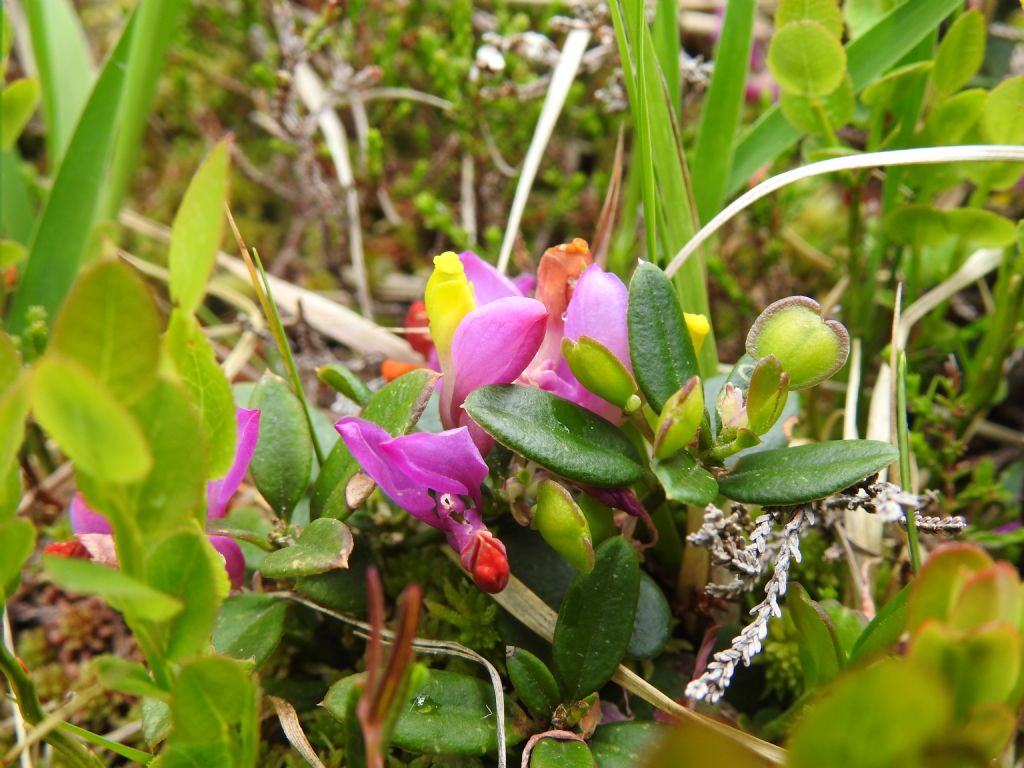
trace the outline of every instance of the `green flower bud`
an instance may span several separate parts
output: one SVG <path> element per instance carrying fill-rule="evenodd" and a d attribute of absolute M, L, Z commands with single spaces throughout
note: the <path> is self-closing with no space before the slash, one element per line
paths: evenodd
<path fill-rule="evenodd" d="M 532 521 L 544 540 L 572 566 L 582 573 L 588 573 L 594 568 L 595 558 L 593 543 L 587 519 L 568 491 L 558 483 L 549 479 L 544 479 L 538 484 L 537 501 L 533 511 Z"/>
<path fill-rule="evenodd" d="M 667 400 L 658 419 L 655 430 L 654 454 L 657 459 L 665 459 L 687 446 L 696 436 L 705 415 L 704 406 L 703 388 L 699 377 L 694 376 Z"/>
<path fill-rule="evenodd" d="M 836 373 L 846 361 L 849 349 L 849 336 L 844 326 L 836 321 L 827 321 L 822 318 L 820 305 L 809 297 L 796 296 L 777 301 L 764 310 L 750 329 L 746 342 L 747 353 L 758 359 L 771 355 L 775 356 L 789 377 L 789 388 L 793 390 L 804 389 L 827 379 Z"/>
<path fill-rule="evenodd" d="M 758 361 L 751 375 L 746 400 L 746 410 L 750 429 L 757 434 L 764 434 L 773 426 L 780 416 L 788 398 L 788 389 L 789 375 L 784 372 L 781 364 L 773 354 Z"/>
<path fill-rule="evenodd" d="M 563 338 L 562 353 L 572 372 L 579 382 L 588 390 L 629 413 L 636 411 L 641 404 L 635 379 L 621 361 L 609 350 L 591 337 L 583 336 L 576 342 Z"/>

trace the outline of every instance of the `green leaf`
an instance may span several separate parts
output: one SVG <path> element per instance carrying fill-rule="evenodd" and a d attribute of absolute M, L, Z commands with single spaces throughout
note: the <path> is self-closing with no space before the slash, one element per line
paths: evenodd
<path fill-rule="evenodd" d="M 246 768 L 256 764 L 258 723 L 258 692 L 249 672 L 247 664 L 222 657 L 211 656 L 192 661 L 181 669 L 174 686 L 171 708 L 173 727 L 164 756 L 164 768 L 171 766 L 185 766 L 192 768 L 217 765 L 226 768 Z"/>
<path fill-rule="evenodd" d="M 238 659 L 253 659 L 256 666 L 261 666 L 270 656 L 278 645 L 283 635 L 288 606 L 287 602 L 269 596 L 256 594 L 231 595 L 223 604 L 214 625 L 212 640 L 214 647 L 219 653 Z"/>
<path fill-rule="evenodd" d="M 922 78 L 929 74 L 933 66 L 933 62 L 928 60 L 914 62 L 897 68 L 877 79 L 862 90 L 860 98 L 865 105 L 884 110 L 892 109 L 893 102 L 901 98 L 906 92 L 916 89 Z"/>
<path fill-rule="evenodd" d="M 308 422 L 302 404 L 283 380 L 275 375 L 267 375 L 255 386 L 248 407 L 261 410 L 259 436 L 250 466 L 255 484 L 276 515 L 287 521 L 308 488 L 313 460 L 312 445 Z"/>
<path fill-rule="evenodd" d="M 223 231 L 228 190 L 229 150 L 231 139 L 227 138 L 217 144 L 192 178 L 173 221 L 168 262 L 170 275 L 169 288 L 172 299 L 184 314 L 193 314 L 201 303 L 214 266 Z"/>
<path fill-rule="evenodd" d="M 13 339 L 2 331 L 0 331 L 0 394 L 4 393 L 21 377 L 21 356 Z"/>
<path fill-rule="evenodd" d="M 945 211 L 946 220 L 950 230 L 964 241 L 979 248 L 998 248 L 1012 245 L 1017 239 L 1016 227 L 1012 221 L 991 211 L 974 208 L 962 208 Z"/>
<path fill-rule="evenodd" d="M 152 454 L 137 420 L 93 374 L 77 362 L 52 354 L 46 356 L 34 369 L 30 382 L 32 408 L 36 418 L 46 431 L 77 466 L 100 480 L 118 484 L 141 480 L 152 468 Z"/>
<path fill-rule="evenodd" d="M 607 541 L 597 549 L 595 567 L 591 573 L 578 575 L 570 585 L 561 606 L 555 628 L 552 649 L 556 671 L 569 700 L 577 700 L 602 687 L 612 676 L 625 653 L 632 635 L 640 584 L 640 572 L 636 554 L 624 538 L 616 537 Z"/>
<path fill-rule="evenodd" d="M 354 548 L 347 568 L 331 570 L 324 573 L 297 578 L 295 582 L 295 591 L 309 598 L 319 605 L 338 612 L 365 616 L 367 609 L 366 578 L 368 568 L 374 563 L 370 546 L 357 544 Z"/>
<path fill-rule="evenodd" d="M 410 694 L 396 721 L 391 738 L 391 745 L 413 752 L 471 757 L 495 753 L 498 745 L 494 718 L 495 694 L 490 683 L 465 675 L 431 668 L 424 683 Z M 346 703 L 353 686 L 361 683 L 364 675 L 351 675 L 332 685 L 323 702 L 324 707 L 342 723 L 346 723 Z M 506 742 L 511 746 L 523 739 L 521 710 L 506 698 Z"/>
<path fill-rule="evenodd" d="M 643 763 L 644 759 L 650 755 L 652 747 L 669 731 L 669 726 L 649 721 L 636 720 L 598 726 L 590 742 L 590 746 L 596 760 L 601 768 L 632 768 Z"/>
<path fill-rule="evenodd" d="M 735 501 L 764 504 L 797 504 L 825 497 L 832 493 L 845 489 L 892 463 L 897 457 L 897 451 L 888 443 L 870 440 L 841 440 L 765 451 L 742 457 L 729 474 L 719 477 L 719 488 L 724 495 Z"/>
<path fill-rule="evenodd" d="M 237 424 L 236 411 L 229 383 L 216 360 L 213 349 L 195 319 L 176 309 L 171 315 L 169 326 L 165 340 L 165 349 L 178 373 L 181 377 L 199 413 L 208 450 L 208 478 L 220 478 L 227 474 L 233 462 L 237 437 Z"/>
<path fill-rule="evenodd" d="M 816 21 L 826 28 L 837 40 L 842 38 L 844 27 L 844 21 L 837 0 L 780 0 L 775 13 L 775 25 L 777 29 L 798 21 L 807 20 Z"/>
<path fill-rule="evenodd" d="M 89 369 L 120 399 L 129 403 L 137 399 L 155 381 L 159 360 L 160 320 L 154 303 L 144 283 L 130 267 L 121 262 L 109 261 L 95 264 L 84 271 L 71 289 L 53 328 L 49 348 L 76 360 Z"/>
<path fill-rule="evenodd" d="M 134 696 L 144 696 L 159 699 L 167 697 L 169 692 L 157 685 L 142 664 L 113 656 L 100 656 L 94 660 L 94 668 L 101 683 L 107 688 Z"/>
<path fill-rule="evenodd" d="M 974 574 L 992 568 L 993 562 L 985 551 L 971 544 L 956 543 L 948 545 L 928 559 L 917 576 L 907 602 L 907 627 L 912 633 L 929 620 L 947 621 L 965 585 Z"/>
<path fill-rule="evenodd" d="M 314 575 L 340 568 L 346 568 L 354 543 L 351 533 L 347 527 L 337 519 L 321 518 L 311 522 L 292 546 L 270 553 L 261 561 L 260 572 L 266 578 L 291 578 Z"/>
<path fill-rule="evenodd" d="M 938 47 L 932 72 L 932 81 L 938 94 L 945 96 L 952 94 L 964 87 L 979 70 L 984 60 L 986 37 L 986 22 L 980 10 L 974 9 L 961 15 L 948 30 Z"/>
<path fill-rule="evenodd" d="M 937 146 L 950 143 L 961 143 L 979 121 L 988 99 L 989 92 L 981 87 L 960 92 L 933 105 L 926 118 L 924 126 L 920 132 L 918 140 L 923 146 Z M 935 169 L 914 168 L 921 174 Z"/>
<path fill-rule="evenodd" d="M 786 606 L 800 636 L 799 650 L 805 690 L 809 691 L 829 681 L 837 676 L 842 666 L 842 653 L 829 617 L 819 605 L 812 600 L 801 585 L 795 582 L 790 585 L 786 601 Z"/>
<path fill-rule="evenodd" d="M 879 610 L 857 640 L 850 653 L 850 662 L 856 661 L 892 647 L 898 642 L 904 631 L 906 624 L 907 604 L 912 583 L 903 588 Z"/>
<path fill-rule="evenodd" d="M 477 423 L 503 445 L 559 475 L 588 485 L 612 487 L 629 485 L 643 477 L 644 469 L 630 441 L 613 425 L 580 406 L 534 387 L 514 385 L 493 385 L 480 388 L 471 393 L 463 407 Z"/>
<path fill-rule="evenodd" d="M 718 482 L 712 474 L 697 463 L 689 453 L 681 452 L 665 460 L 652 460 L 651 468 L 669 499 L 683 503 L 703 507 L 712 502 L 718 494 Z"/>
<path fill-rule="evenodd" d="M 387 384 L 372 396 L 360 414 L 361 417 L 382 427 L 394 436 L 405 434 L 415 425 L 427 404 L 437 382 L 438 374 L 423 368 L 408 373 Z M 311 502 L 311 516 L 328 518 L 346 519 L 351 512 L 345 500 L 345 489 L 350 479 L 361 468 L 343 442 L 339 440 L 331 451 L 315 482 Z"/>
<path fill-rule="evenodd" d="M 118 119 L 120 126 L 113 155 L 103 215 L 109 218 L 115 218 L 125 194 L 131 184 L 143 135 L 169 48 L 177 31 L 178 21 L 186 5 L 185 0 L 165 0 L 157 3 L 146 3 L 140 6 L 131 48 Z"/>
<path fill-rule="evenodd" d="M 173 527 L 190 518 L 204 526 L 206 519 L 206 446 L 198 415 L 181 386 L 161 377 L 131 409 L 140 426 L 153 453 L 153 467 L 145 477 L 125 488 L 126 506 L 135 516 L 140 529 L 151 533 Z"/>
<path fill-rule="evenodd" d="M 847 68 L 856 94 L 897 64 L 945 19 L 949 14 L 962 5 L 962 0 L 934 0 L 930 2 L 906 2 L 895 6 L 880 21 L 858 36 L 847 47 Z M 800 132 L 787 123 L 779 107 L 773 107 L 760 116 L 737 144 L 731 173 L 726 189 L 726 196 L 735 194 L 762 167 L 790 148 L 800 137 Z"/>
<path fill-rule="evenodd" d="M 543 721 L 549 720 L 554 710 L 560 702 L 560 697 L 557 682 L 548 667 L 537 656 L 522 648 L 509 647 L 506 660 L 508 674 L 516 693 L 534 717 Z"/>
<path fill-rule="evenodd" d="M 46 135 L 51 167 L 58 167 L 78 122 L 93 86 L 94 68 L 86 36 L 71 0 L 33 0 L 22 5 L 31 37 L 32 53 L 43 90 Z"/>
<path fill-rule="evenodd" d="M 537 502 L 532 512 L 532 524 L 538 531 L 546 542 L 577 570 L 584 573 L 590 572 L 594 564 L 593 542 L 587 519 L 583 512 L 568 490 L 553 480 L 546 478 L 541 480 L 536 493 Z"/>
<path fill-rule="evenodd" d="M 180 612 L 184 606 L 179 600 L 156 589 L 118 570 L 86 560 L 48 556 L 43 557 L 44 568 L 54 582 L 68 591 L 80 594 L 94 594 L 104 599 L 114 608 L 135 619 L 154 622 L 166 621 Z"/>
<path fill-rule="evenodd" d="M 0 96 L 0 118 L 3 128 L 0 137 L 0 150 L 5 151 L 12 147 L 20 135 L 39 102 L 40 94 L 40 88 L 37 78 L 22 78 L 6 86 Z"/>
<path fill-rule="evenodd" d="M 595 759 L 585 742 L 572 740 L 560 740 L 552 738 L 544 738 L 538 742 L 531 753 L 529 764 L 530 768 L 596 768 Z"/>
<path fill-rule="evenodd" d="M 662 270 L 650 263 L 642 263 L 636 269 L 630 281 L 627 316 L 630 353 L 634 374 L 641 389 L 653 409 L 660 412 L 666 401 L 692 377 L 700 373 L 696 354 L 672 285 Z"/>
<path fill-rule="evenodd" d="M 950 238 L 949 223 L 945 212 L 937 210 L 926 205 L 914 204 L 896 208 L 886 219 L 886 229 L 890 237 L 896 242 L 919 248 L 932 247 L 941 244 Z"/>
<path fill-rule="evenodd" d="M 840 42 L 826 27 L 816 21 L 802 20 L 790 23 L 775 32 L 768 51 L 767 61 L 770 71 L 783 90 L 810 97 L 821 97 L 833 92 L 841 83 L 846 71 L 846 53 Z"/>
<path fill-rule="evenodd" d="M 991 143 L 1012 144 L 1024 144 L 1024 74 L 1005 80 L 995 87 L 990 93 L 981 117 L 981 126 L 984 137 Z"/>
<path fill-rule="evenodd" d="M 12 519 L 16 514 L 23 495 L 23 491 L 20 468 L 13 461 L 6 470 L 0 469 L 0 522 Z"/>
<path fill-rule="evenodd" d="M 27 256 L 27 248 L 19 242 L 12 240 L 0 240 L 0 268 L 5 269 L 9 267 L 19 265 Z"/>
<path fill-rule="evenodd" d="M 16 458 L 24 433 L 25 421 L 28 415 L 30 405 L 28 379 L 23 378 L 0 395 L 0 472 L 5 473 L 12 467 L 16 467 Z M 16 368 L 14 372 L 20 372 L 20 368 Z"/>
<path fill-rule="evenodd" d="M 37 208 L 35 196 L 30 189 L 29 177 L 33 175 L 31 168 L 26 168 L 15 148 L 6 152 L 0 151 L 0 232 L 12 242 L 22 246 L 23 252 L 19 253 L 8 247 L 4 248 L 3 260 L 16 257 L 18 264 L 27 259 L 28 245 L 32 236 L 37 216 Z"/>
<path fill-rule="evenodd" d="M 715 64 L 709 88 L 704 101 L 692 163 L 692 177 L 693 193 L 700 221 L 708 222 L 720 208 L 733 159 L 733 151 L 744 102 L 747 71 L 751 53 L 756 4 L 755 0 L 733 0 L 725 5 L 720 37 L 713 58 Z"/>
<path fill-rule="evenodd" d="M 56 314 L 85 259 L 105 178 L 105 172 L 116 134 L 116 121 L 133 27 L 131 19 L 105 64 L 78 122 L 54 181 L 31 243 L 28 258 L 9 312 L 8 327 L 16 334 L 24 329 L 28 308 L 37 305 L 42 306 L 51 318 Z M 67 75 L 70 84 L 82 74 L 75 71 L 75 52 L 72 47 L 53 53 L 60 62 L 60 80 Z M 45 72 L 41 77 L 44 90 L 44 100 L 49 86 Z M 26 5 L 65 5 L 56 1 L 52 3 L 33 2 Z"/>
<path fill-rule="evenodd" d="M 655 581 L 645 572 L 641 572 L 638 598 L 632 631 L 626 653 L 634 659 L 652 659 L 657 657 L 665 647 L 671 635 L 672 613 L 666 597 Z"/>
<path fill-rule="evenodd" d="M 0 604 L 12 594 L 17 587 L 21 569 L 33 552 L 35 543 L 35 528 L 30 521 L 14 518 L 0 522 Z"/>
<path fill-rule="evenodd" d="M 787 91 L 781 93 L 779 103 L 783 114 L 788 122 L 802 132 L 811 135 L 827 134 L 829 130 L 844 126 L 853 118 L 855 105 L 852 84 L 848 74 L 833 92 L 822 98 L 804 96 Z M 827 121 L 823 120 L 822 113 Z"/>
<path fill-rule="evenodd" d="M 929 668 L 908 663 L 901 658 L 890 658 L 842 677 L 821 696 L 808 706 L 788 741 L 790 765 L 796 768 L 818 768 L 825 765 L 837 768 L 884 768 L 888 766 L 922 764 L 908 759 L 918 751 L 939 740 L 949 727 L 953 711 L 950 691 Z M 893 695 L 879 695 L 880 691 L 892 691 Z"/>
<path fill-rule="evenodd" d="M 369 401 L 373 393 L 365 383 L 353 372 L 346 366 L 336 363 L 332 363 L 316 369 L 316 375 L 319 380 L 361 407 L 365 406 Z"/>
<path fill-rule="evenodd" d="M 184 607 L 157 635 L 163 640 L 164 654 L 169 661 L 178 661 L 198 654 L 208 645 L 210 634 L 221 601 L 230 589 L 222 557 L 198 530 L 183 530 L 172 533 L 156 544 L 149 553 L 146 562 L 146 577 L 149 584 L 163 593 L 178 599 Z"/>

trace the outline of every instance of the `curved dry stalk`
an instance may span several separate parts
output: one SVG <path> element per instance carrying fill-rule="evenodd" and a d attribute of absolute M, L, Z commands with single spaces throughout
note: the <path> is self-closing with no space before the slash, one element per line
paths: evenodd
<path fill-rule="evenodd" d="M 671 277 L 700 246 L 728 221 L 758 200 L 788 185 L 805 179 L 837 172 L 878 167 L 963 162 L 1024 162 L 1024 147 L 1011 145 L 967 145 L 963 146 L 932 147 L 884 151 L 832 158 L 803 166 L 777 175 L 759 184 L 735 200 L 707 223 L 675 256 L 664 272 Z"/>
<path fill-rule="evenodd" d="M 574 79 L 590 38 L 590 30 L 574 29 L 569 33 L 551 78 L 543 106 L 527 153 L 516 189 L 496 268 L 502 273 L 506 271 L 515 239 L 531 188 L 547 145 Z"/>

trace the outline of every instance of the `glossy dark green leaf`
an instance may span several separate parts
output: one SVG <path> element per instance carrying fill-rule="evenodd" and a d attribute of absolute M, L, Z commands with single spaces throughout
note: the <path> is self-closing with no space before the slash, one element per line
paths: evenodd
<path fill-rule="evenodd" d="M 913 584 L 908 584 L 886 603 L 865 628 L 850 652 L 850 661 L 855 661 L 896 645 L 907 626 L 907 600 L 910 596 L 910 588 Z"/>
<path fill-rule="evenodd" d="M 123 263 L 107 261 L 95 264 L 83 272 L 72 288 L 54 325 L 49 348 L 75 359 L 88 368 L 120 399 L 130 402 L 136 400 L 155 380 L 159 359 L 160 320 L 153 300 L 146 286 L 130 267 Z"/>
<path fill-rule="evenodd" d="M 842 653 L 827 614 L 812 600 L 801 585 L 795 582 L 790 585 L 786 600 L 786 606 L 800 636 L 800 656 L 805 690 L 811 690 L 837 676 L 842 665 Z"/>
<path fill-rule="evenodd" d="M 516 693 L 533 716 L 544 721 L 549 720 L 555 708 L 560 702 L 558 685 L 553 675 L 546 665 L 536 656 L 525 649 L 509 647 L 506 660 L 508 674 Z"/>
<path fill-rule="evenodd" d="M 57 355 L 48 355 L 33 370 L 30 388 L 32 407 L 36 419 L 76 465 L 101 480 L 117 483 L 127 483 L 141 479 L 151 470 L 153 462 L 152 453 L 137 420 L 119 400 L 87 369 L 76 361 Z"/>
<path fill-rule="evenodd" d="M 743 502 L 767 504 L 797 504 L 821 498 L 850 486 L 889 465 L 897 459 L 897 451 L 890 444 L 871 440 L 842 440 L 765 451 L 742 457 L 730 473 L 719 478 L 719 489 L 728 498 Z"/>
<path fill-rule="evenodd" d="M 348 559 L 354 545 L 351 533 L 343 523 L 334 519 L 325 518 L 312 521 L 305 529 L 293 545 L 268 554 L 261 562 L 260 571 L 265 578 L 292 578 L 323 573 L 334 569 L 347 567 Z"/>
<path fill-rule="evenodd" d="M 286 601 L 265 595 L 255 594 L 231 595 L 221 607 L 213 627 L 212 641 L 214 647 L 219 653 L 238 659 L 254 659 L 256 666 L 262 665 L 277 647 L 283 634 L 288 608 Z"/>
<path fill-rule="evenodd" d="M 217 362 L 212 347 L 194 318 L 176 309 L 172 314 L 165 340 L 165 348 L 176 370 L 181 377 L 199 413 L 208 449 L 207 462 L 208 479 L 216 479 L 226 475 L 234 459 L 237 435 L 237 417 L 230 386 L 224 373 Z"/>
<path fill-rule="evenodd" d="M 89 561 L 72 558 L 45 556 L 43 560 L 44 568 L 54 582 L 66 590 L 80 594 L 94 594 L 103 598 L 115 608 L 138 619 L 158 622 L 168 620 L 182 610 L 182 602 L 118 570 Z"/>
<path fill-rule="evenodd" d="M 698 465 L 690 454 L 683 452 L 664 460 L 655 460 L 651 462 L 651 468 L 669 499 L 683 503 L 703 507 L 712 502 L 718 494 L 718 484 L 715 478 L 709 471 Z"/>
<path fill-rule="evenodd" d="M 317 378 L 322 382 L 354 402 L 361 407 L 366 405 L 372 396 L 371 390 L 357 375 L 346 366 L 336 363 L 332 363 L 316 369 Z"/>
<path fill-rule="evenodd" d="M 632 635 L 640 584 L 640 571 L 636 554 L 624 538 L 617 537 L 607 541 L 597 549 L 595 567 L 590 573 L 578 575 L 570 585 L 560 609 L 553 637 L 553 656 L 556 672 L 569 699 L 577 700 L 598 689 L 611 678 L 625 653 Z"/>
<path fill-rule="evenodd" d="M 677 391 L 692 377 L 700 374 L 697 356 L 672 284 L 661 269 L 650 263 L 642 263 L 636 269 L 630 281 L 627 318 L 631 362 L 636 380 L 652 408 L 660 412 L 666 400 Z"/>
<path fill-rule="evenodd" d="M 612 487 L 629 485 L 643 477 L 644 469 L 632 444 L 615 426 L 580 406 L 535 387 L 516 385 L 493 385 L 476 389 L 466 400 L 465 409 L 480 426 L 506 447 L 562 476 L 588 485 Z"/>
<path fill-rule="evenodd" d="M 424 369 L 419 369 L 408 373 L 391 382 L 372 395 L 359 416 L 381 426 L 394 436 L 407 433 L 415 425 L 426 406 L 438 378 L 438 373 Z M 327 458 L 316 480 L 311 500 L 311 513 L 313 517 L 325 517 L 343 520 L 351 513 L 345 498 L 345 489 L 350 479 L 359 469 L 359 465 L 342 441 L 338 441 Z"/>
<path fill-rule="evenodd" d="M 530 755 L 529 768 L 596 768 L 595 758 L 585 742 L 572 740 L 562 740 L 551 738 L 545 738 L 537 743 Z"/>
<path fill-rule="evenodd" d="M 329 609 L 347 614 L 364 615 L 367 609 L 366 573 L 373 560 L 370 547 L 364 542 L 356 541 L 347 568 L 335 569 L 324 573 L 297 578 L 293 589 L 316 603 Z"/>
<path fill-rule="evenodd" d="M 208 646 L 210 634 L 221 602 L 228 592 L 229 584 L 222 556 L 212 547 L 207 538 L 196 529 L 175 531 L 156 544 L 147 557 L 146 566 L 146 582 L 162 593 L 177 599 L 185 608 L 156 632 L 168 660 L 178 661 L 198 654 Z"/>
<path fill-rule="evenodd" d="M 669 727 L 655 722 L 637 720 L 599 726 L 590 741 L 590 746 L 600 768 L 635 768 L 649 755 L 652 747 L 660 738 L 667 734 Z"/>
<path fill-rule="evenodd" d="M 472 757 L 495 753 L 497 749 L 494 690 L 488 682 L 459 673 L 430 669 L 424 683 L 411 692 L 397 719 L 391 738 L 391 745 L 414 752 Z M 334 684 L 324 699 L 324 707 L 342 723 L 346 723 L 348 696 L 353 686 L 361 682 L 363 675 L 351 675 Z M 523 712 L 506 697 L 506 736 L 508 744 L 513 745 L 523 738 Z"/>
<path fill-rule="evenodd" d="M 646 572 L 641 571 L 638 598 L 632 631 L 626 653 L 631 657 L 637 659 L 649 659 L 657 657 L 665 647 L 671 635 L 672 615 L 667 599 L 659 586 Z"/>
<path fill-rule="evenodd" d="M 313 460 L 311 436 L 303 405 L 283 380 L 271 374 L 264 377 L 254 388 L 248 407 L 260 410 L 259 436 L 250 467 L 255 484 L 276 515 L 287 521 L 308 488 Z"/>

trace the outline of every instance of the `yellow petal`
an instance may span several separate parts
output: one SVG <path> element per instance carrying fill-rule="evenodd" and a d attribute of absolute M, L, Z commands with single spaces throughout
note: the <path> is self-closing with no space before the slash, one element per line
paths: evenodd
<path fill-rule="evenodd" d="M 425 291 L 425 302 L 432 338 L 442 364 L 449 356 L 454 334 L 463 317 L 476 307 L 473 289 L 466 276 L 462 263 L 454 252 L 449 251 L 434 257 L 434 270 L 429 279 Z"/>
<path fill-rule="evenodd" d="M 684 318 L 696 353 L 700 353 L 705 338 L 710 331 L 710 325 L 706 316 L 702 314 L 684 313 Z"/>

